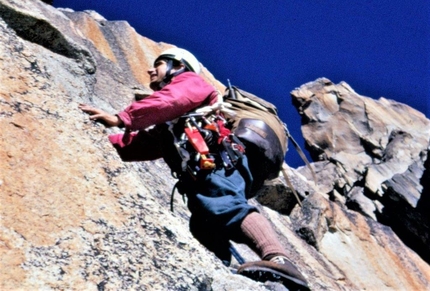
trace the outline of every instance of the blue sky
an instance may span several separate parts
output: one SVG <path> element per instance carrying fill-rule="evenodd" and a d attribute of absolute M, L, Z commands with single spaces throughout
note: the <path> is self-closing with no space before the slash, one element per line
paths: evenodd
<path fill-rule="evenodd" d="M 225 84 L 227 79 L 244 90 L 265 98 L 277 105 L 280 115 L 303 148 L 304 144 L 300 130 L 300 118 L 296 110 L 291 104 L 290 92 L 301 85 L 324 76 L 336 83 L 344 80 L 359 94 L 377 99 L 381 96 L 407 104 L 423 113 L 430 119 L 430 0 L 405 1 L 395 0 L 369 0 L 355 1 L 328 0 L 324 1 L 308 0 L 293 1 L 289 0 L 250 1 L 234 0 L 203 1 L 191 0 L 174 1 L 104 0 L 54 0 L 54 7 L 68 7 L 76 11 L 95 10 L 107 19 L 128 21 L 138 33 L 155 41 L 169 43 L 190 50 L 216 78 Z M 289 165 L 295 167 L 303 164 L 291 145 L 286 159 Z"/>

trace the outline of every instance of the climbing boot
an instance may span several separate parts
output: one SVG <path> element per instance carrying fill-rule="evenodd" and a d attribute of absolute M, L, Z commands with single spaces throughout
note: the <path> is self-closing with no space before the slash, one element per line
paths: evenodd
<path fill-rule="evenodd" d="M 286 257 L 282 256 L 277 256 L 268 261 L 261 261 L 251 262 L 245 263 L 238 268 L 237 273 L 259 282 L 264 282 L 268 281 L 279 282 L 281 283 L 291 291 L 306 290 L 306 291 L 310 290 L 307 285 L 306 279 L 303 276 L 297 269 Z"/>

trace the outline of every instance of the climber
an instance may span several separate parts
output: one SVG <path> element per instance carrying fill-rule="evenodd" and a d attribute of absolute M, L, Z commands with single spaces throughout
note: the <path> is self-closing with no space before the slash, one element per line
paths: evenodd
<path fill-rule="evenodd" d="M 278 240 L 277 236 L 267 219 L 253 206 L 249 205 L 245 197 L 251 186 L 252 178 L 248 168 L 246 155 L 238 142 L 231 133 L 219 136 L 206 145 L 202 138 L 201 132 L 207 132 L 192 114 L 186 115 L 198 108 L 216 103 L 218 95 L 217 91 L 200 77 L 200 63 L 190 52 L 177 48 L 170 48 L 157 57 L 152 68 L 147 71 L 150 78 L 150 88 L 154 91 L 152 95 L 134 102 L 122 111 L 113 115 L 85 104 L 80 104 L 79 108 L 90 115 L 90 119 L 102 123 L 108 127 L 125 127 L 124 133 L 109 136 L 110 141 L 116 149 L 123 161 L 142 161 L 163 158 L 170 168 L 175 177 L 179 179 L 178 191 L 187 196 L 187 205 L 191 213 L 189 225 L 191 233 L 203 245 L 211 251 L 227 265 L 231 263 L 230 240 L 246 244 L 261 257 L 262 261 L 245 263 L 239 267 L 238 273 L 260 281 L 277 278 L 282 278 L 285 282 L 307 287 L 306 280 L 288 259 L 286 252 Z M 223 118 L 215 116 L 210 120 L 204 119 L 205 123 L 211 128 L 223 127 Z M 196 139 L 192 149 L 181 147 L 184 143 L 184 129 L 190 140 Z M 217 141 L 221 136 L 225 149 L 224 155 L 217 150 L 220 146 Z M 202 160 L 204 156 L 204 162 L 196 163 L 196 159 Z M 228 132 L 227 128 L 222 128 L 222 132 Z"/>

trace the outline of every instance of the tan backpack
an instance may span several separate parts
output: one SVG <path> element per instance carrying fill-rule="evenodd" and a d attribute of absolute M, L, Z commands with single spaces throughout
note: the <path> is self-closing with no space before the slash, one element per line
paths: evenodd
<path fill-rule="evenodd" d="M 315 175 L 306 157 L 297 143 L 289 133 L 286 124 L 282 122 L 278 115 L 276 106 L 268 102 L 263 99 L 229 84 L 223 97 L 223 101 L 231 104 L 230 110 L 232 110 L 236 113 L 234 117 L 227 118 L 233 132 L 245 145 L 250 170 L 254 178 L 254 183 L 251 192 L 251 196 L 254 196 L 265 180 L 270 180 L 278 177 L 283 168 L 286 153 L 288 149 L 288 140 L 292 141 L 299 154 Z M 291 184 L 284 170 L 283 173 L 288 184 Z"/>

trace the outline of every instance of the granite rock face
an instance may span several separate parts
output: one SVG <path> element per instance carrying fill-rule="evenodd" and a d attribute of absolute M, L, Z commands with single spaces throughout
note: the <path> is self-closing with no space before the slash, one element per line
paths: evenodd
<path fill-rule="evenodd" d="M 40 1 L 20 0 L 0 0 L 0 221 L 0 290 L 284 290 L 277 284 L 261 284 L 235 274 L 192 238 L 188 230 L 188 211 L 178 196 L 175 200 L 175 213 L 169 211 L 170 193 L 175 181 L 163 162 L 123 163 L 109 144 L 107 135 L 115 131 L 92 122 L 77 108 L 79 103 L 89 103 L 115 114 L 135 99 L 150 94 L 146 72 L 157 54 L 173 45 L 154 42 L 138 34 L 124 21 L 108 21 L 94 11 L 76 12 L 66 9 L 56 9 Z M 359 96 L 346 84 L 335 85 L 323 78 L 295 90 L 292 94 L 304 121 L 303 128 L 318 176 L 318 183 L 314 185 L 306 169 L 289 169 L 289 177 L 303 199 L 303 207 L 298 207 L 281 178 L 268 184 L 253 203 L 270 219 L 290 257 L 308 280 L 312 290 L 423 290 L 429 288 L 430 270 L 422 245 L 428 244 L 428 219 L 423 210 L 428 203 L 428 169 L 429 121 L 412 109 L 385 99 L 377 101 Z M 203 77 L 221 91 L 225 88 L 203 67 Z M 255 259 L 255 255 L 243 245 L 236 245 L 246 259 Z"/>

